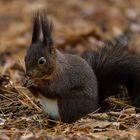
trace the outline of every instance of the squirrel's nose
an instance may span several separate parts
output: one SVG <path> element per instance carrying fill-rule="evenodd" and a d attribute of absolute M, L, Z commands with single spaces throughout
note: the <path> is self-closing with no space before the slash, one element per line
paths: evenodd
<path fill-rule="evenodd" d="M 26 74 L 29 78 L 30 77 L 32 76 L 32 71 L 27 71 Z"/>

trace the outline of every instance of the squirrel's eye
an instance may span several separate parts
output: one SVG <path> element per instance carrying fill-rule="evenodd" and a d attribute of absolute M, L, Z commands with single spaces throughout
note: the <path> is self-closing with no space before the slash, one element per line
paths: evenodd
<path fill-rule="evenodd" d="M 38 60 L 38 64 L 43 65 L 46 63 L 46 59 L 44 57 L 40 57 Z"/>

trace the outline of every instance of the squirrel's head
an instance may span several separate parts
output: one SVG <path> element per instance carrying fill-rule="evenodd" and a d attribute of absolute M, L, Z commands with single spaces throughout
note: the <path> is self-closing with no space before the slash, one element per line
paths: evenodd
<path fill-rule="evenodd" d="M 33 26 L 32 41 L 30 46 L 26 54 L 25 59 L 26 75 L 31 78 L 41 78 L 45 76 L 50 76 L 53 72 L 55 68 L 55 57 L 56 53 L 55 52 L 55 48 L 53 47 L 52 30 L 53 27 L 51 22 L 49 21 L 45 15 L 46 14 L 40 14 L 39 12 L 35 14 L 33 22 Z"/>

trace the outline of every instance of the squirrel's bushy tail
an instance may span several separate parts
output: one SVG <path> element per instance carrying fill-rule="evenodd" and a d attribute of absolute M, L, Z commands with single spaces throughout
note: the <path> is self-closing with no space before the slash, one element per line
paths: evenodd
<path fill-rule="evenodd" d="M 120 87 L 124 86 L 126 87 L 131 98 L 132 104 L 133 105 L 139 108 L 140 108 L 140 56 L 136 52 L 129 50 L 129 48 L 127 46 L 123 47 L 119 46 L 109 47 L 110 46 L 106 46 L 97 51 L 98 52 L 92 51 L 88 51 L 83 54 L 82 57 L 87 61 L 94 71 L 97 77 L 99 90 L 99 103 L 100 103 L 106 98 L 112 95 L 119 93 Z"/>

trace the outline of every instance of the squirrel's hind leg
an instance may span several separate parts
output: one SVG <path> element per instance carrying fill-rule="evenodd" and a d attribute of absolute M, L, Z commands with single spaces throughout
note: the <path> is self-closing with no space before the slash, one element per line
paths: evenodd
<path fill-rule="evenodd" d="M 93 112 L 97 109 L 95 106 L 94 100 L 82 97 L 79 97 L 75 98 L 68 98 L 63 100 L 59 99 L 61 100 L 58 100 L 59 112 L 61 117 L 61 121 L 66 123 L 70 123 L 74 122 L 87 114 Z"/>

